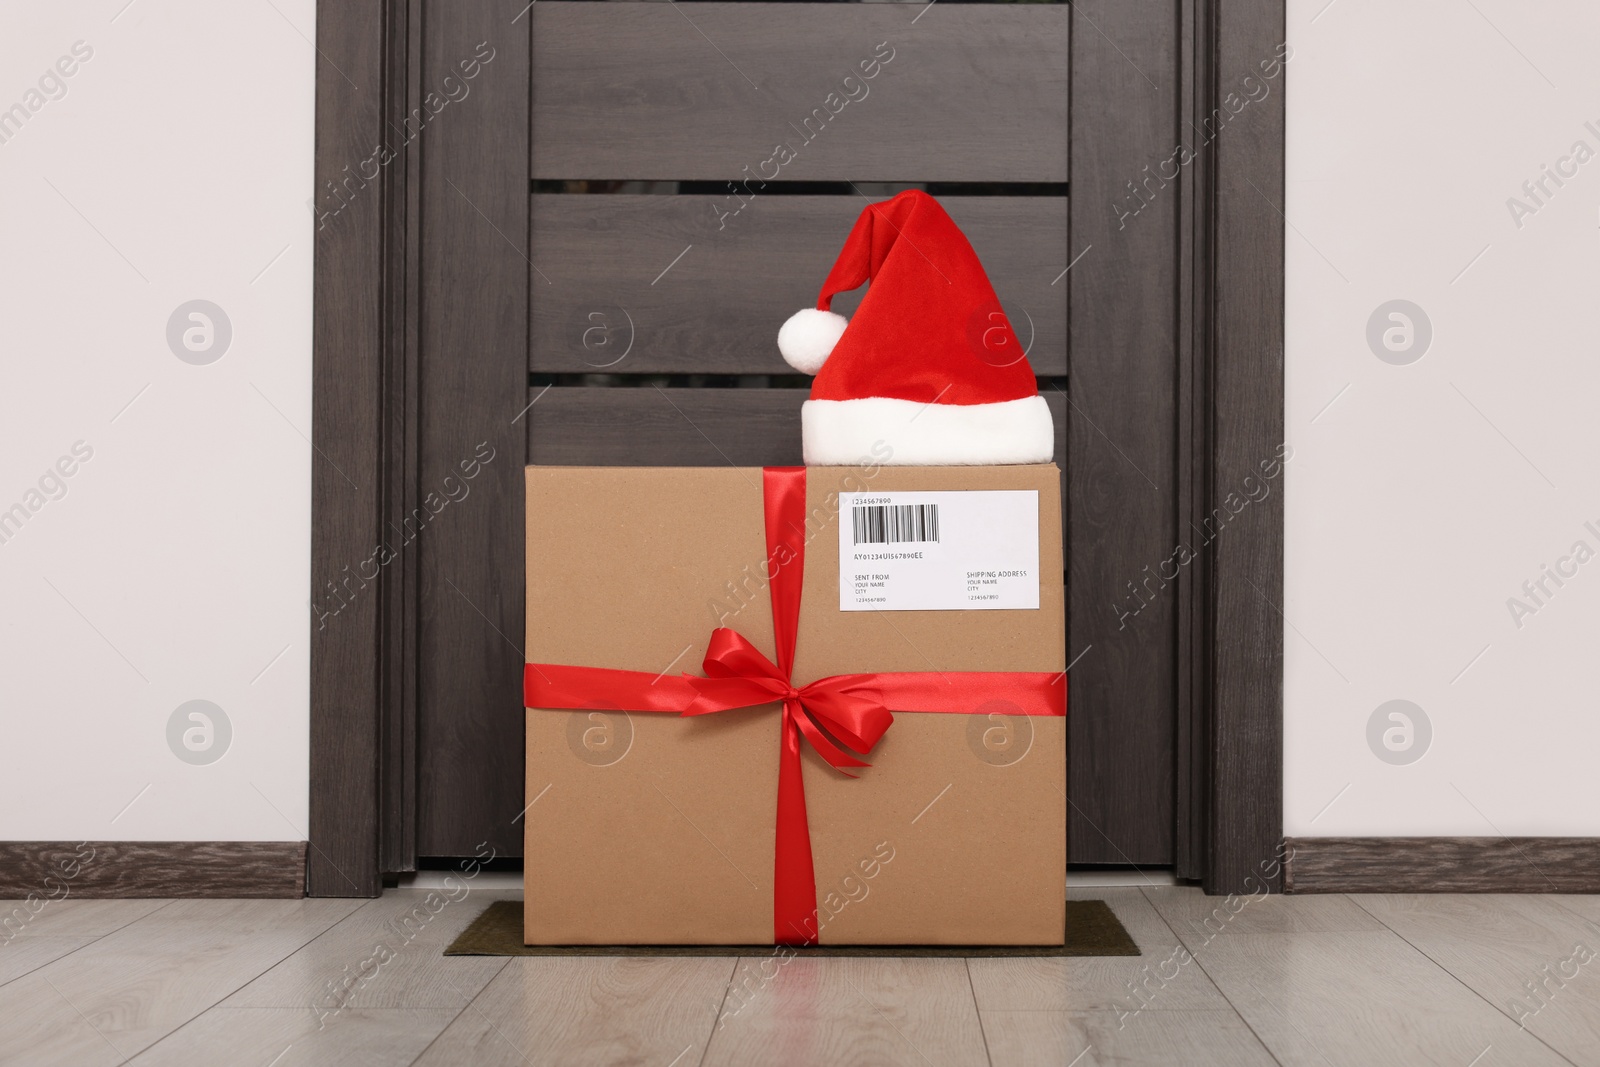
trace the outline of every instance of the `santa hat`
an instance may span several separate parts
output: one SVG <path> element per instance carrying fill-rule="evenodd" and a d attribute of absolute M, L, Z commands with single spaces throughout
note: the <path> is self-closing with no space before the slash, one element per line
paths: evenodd
<path fill-rule="evenodd" d="M 807 465 L 852 465 L 868 457 L 879 463 L 907 465 L 1013 464 L 1051 462 L 1055 450 L 1050 408 L 1038 393 L 1034 373 L 969 242 L 934 198 L 917 189 L 864 208 L 820 291 L 817 306 L 796 312 L 781 328 L 777 341 L 784 359 L 798 371 L 816 376 L 802 411 L 803 456 Z M 856 288 L 871 279 L 853 321 L 829 310 L 834 295 Z"/>

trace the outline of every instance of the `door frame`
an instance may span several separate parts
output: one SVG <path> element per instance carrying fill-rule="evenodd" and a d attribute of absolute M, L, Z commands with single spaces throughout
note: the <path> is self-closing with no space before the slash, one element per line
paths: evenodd
<path fill-rule="evenodd" d="M 344 0 L 317 6 L 314 307 L 310 817 L 306 886 L 312 896 L 376 896 L 386 874 L 414 868 L 416 571 L 404 553 L 377 567 L 371 559 L 386 524 L 412 507 L 417 459 L 418 155 L 402 151 L 389 161 L 375 154 L 419 103 L 424 0 Z M 1178 369 L 1180 519 L 1200 524 L 1283 442 L 1284 95 L 1281 82 L 1180 171 L 1178 225 L 1173 239 L 1180 266 Z M 1177 873 L 1213 894 L 1281 889 L 1283 497 L 1277 491 L 1229 521 L 1226 536 L 1180 572 L 1177 584 L 1178 647 Z M 1181 110 L 1197 129 L 1225 108 L 1238 80 L 1284 41 L 1284 0 L 1180 0 L 1181 44 L 1176 76 Z M 1096 32 L 1091 15 L 1075 6 L 1073 34 Z M 1073 113 L 1072 124 L 1116 119 Z"/>
<path fill-rule="evenodd" d="M 1180 516 L 1199 529 L 1285 444 L 1284 378 L 1285 100 L 1290 74 L 1286 69 L 1276 90 L 1239 113 L 1197 162 L 1196 173 L 1180 194 L 1180 271 L 1189 290 L 1179 302 L 1189 321 L 1180 323 Z M 1236 514 L 1209 554 L 1202 554 L 1179 590 L 1177 871 L 1213 894 L 1282 891 L 1284 491 L 1274 492 Z M 1193 62 L 1179 84 L 1193 129 L 1230 112 L 1242 81 L 1287 43 L 1284 0 L 1190 0 L 1184 4 L 1185 50 Z"/>

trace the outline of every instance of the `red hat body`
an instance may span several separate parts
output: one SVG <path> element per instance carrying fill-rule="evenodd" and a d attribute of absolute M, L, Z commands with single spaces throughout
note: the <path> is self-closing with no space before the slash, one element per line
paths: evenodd
<path fill-rule="evenodd" d="M 797 360 L 780 332 L 780 344 L 791 363 L 809 371 L 822 359 L 801 417 L 807 464 L 852 464 L 866 455 L 900 464 L 1048 463 L 1054 452 L 1053 423 L 1030 366 L 982 266 L 966 237 L 934 198 L 916 189 L 867 207 L 858 218 L 820 292 L 816 310 L 800 311 L 784 329 L 830 319 L 836 340 L 825 336 L 822 349 Z M 871 283 L 850 323 L 829 314 L 833 295 Z"/>
<path fill-rule="evenodd" d="M 830 400 L 881 397 L 959 405 L 990 403 L 1036 395 L 1035 377 L 984 270 L 969 241 L 934 198 L 914 189 L 863 210 L 822 290 L 817 307 L 828 311 L 833 295 L 872 282 L 853 319 L 813 382 L 811 398 Z"/>

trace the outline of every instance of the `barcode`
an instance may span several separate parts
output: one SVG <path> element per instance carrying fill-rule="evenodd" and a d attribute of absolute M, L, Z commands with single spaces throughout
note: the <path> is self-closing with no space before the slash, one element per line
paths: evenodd
<path fill-rule="evenodd" d="M 880 544 L 910 542 L 939 542 L 939 504 L 922 504 L 918 505 L 877 505 L 853 507 L 854 544 Z"/>

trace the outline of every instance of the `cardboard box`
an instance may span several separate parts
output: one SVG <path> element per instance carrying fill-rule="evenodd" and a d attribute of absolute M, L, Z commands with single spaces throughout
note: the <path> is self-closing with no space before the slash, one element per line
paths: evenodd
<path fill-rule="evenodd" d="M 527 709 L 526 939 L 529 944 L 772 944 L 775 823 L 781 724 L 780 704 L 686 718 L 668 714 Z M 803 747 L 803 773 L 823 944 L 1061 944 L 1065 911 L 1065 718 L 1005 715 L 1005 705 L 980 701 L 971 715 L 901 712 L 852 780 Z M 794 684 L 843 673 L 898 671 L 1065 671 L 1065 642 L 1058 470 L 1047 466 L 808 468 L 808 523 Z M 732 627 L 773 658 L 773 622 L 763 569 L 766 553 L 761 469 L 529 467 L 527 471 L 527 655 L 530 662 L 697 675 L 713 628 Z M 840 610 L 839 491 L 890 492 L 1005 490 L 1037 493 L 1038 608 L 995 610 Z"/>

